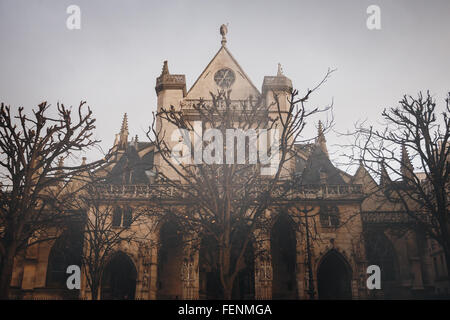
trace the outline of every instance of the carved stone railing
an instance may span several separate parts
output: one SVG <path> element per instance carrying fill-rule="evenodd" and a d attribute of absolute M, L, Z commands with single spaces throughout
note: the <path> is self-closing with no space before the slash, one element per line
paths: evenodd
<path fill-rule="evenodd" d="M 165 75 L 161 76 L 163 77 L 158 77 L 156 81 L 156 85 L 167 84 L 185 84 L 185 75 L 172 74 L 169 74 Z"/>
<path fill-rule="evenodd" d="M 184 99 L 180 104 L 181 109 L 185 112 L 190 113 L 197 113 L 194 106 L 196 106 L 202 101 L 207 107 L 212 105 L 213 101 L 210 97 L 206 97 L 203 99 Z M 233 99 L 231 101 L 231 107 L 235 110 L 241 110 L 242 112 L 246 112 L 250 114 L 256 114 L 256 111 L 253 110 L 249 111 L 248 105 L 249 99 L 244 100 L 240 99 L 239 100 Z M 226 106 L 226 103 L 224 99 L 219 99 L 216 106 L 218 110 L 225 110 Z M 268 110 L 260 106 L 258 106 L 260 110 L 257 111 L 262 113 L 262 112 Z M 257 102 L 257 98 L 253 96 L 252 102 L 255 103 Z M 244 107 L 245 104 L 245 109 Z"/>
<path fill-rule="evenodd" d="M 298 192 L 306 194 L 321 194 L 329 196 L 336 195 L 362 195 L 362 185 L 355 184 L 353 185 L 329 185 L 323 184 L 325 185 L 305 185 L 300 187 Z"/>
<path fill-rule="evenodd" d="M 416 221 L 405 212 L 399 211 L 372 211 L 370 212 L 361 212 L 362 222 L 368 224 L 397 224 L 412 223 Z"/>
<path fill-rule="evenodd" d="M 362 197 L 362 185 L 305 185 L 287 189 L 285 185 L 281 184 L 274 189 L 273 194 L 274 198 L 284 198 L 288 200 L 301 199 L 353 199 Z M 101 195 L 109 197 L 126 198 L 157 199 L 180 200 L 189 197 L 189 193 L 181 188 L 162 184 L 151 184 L 147 185 L 98 185 L 97 190 Z M 248 188 L 250 194 L 258 194 L 258 187 L 253 186 Z M 262 191 L 267 190 L 267 185 L 260 188 Z"/>
<path fill-rule="evenodd" d="M 161 184 L 145 185 L 116 185 L 106 184 L 104 185 L 97 185 L 96 188 L 98 193 L 103 196 L 122 198 L 131 198 L 154 199 L 166 199 L 185 198 L 186 196 L 183 191 L 178 188 L 171 186 Z"/>

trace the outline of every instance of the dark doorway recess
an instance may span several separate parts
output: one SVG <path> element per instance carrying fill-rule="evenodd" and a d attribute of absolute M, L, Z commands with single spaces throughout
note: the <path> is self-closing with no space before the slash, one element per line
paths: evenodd
<path fill-rule="evenodd" d="M 158 268 L 157 299 L 182 299 L 182 292 L 181 269 L 183 261 L 183 243 L 182 234 L 179 227 L 173 221 L 168 221 L 160 228 L 160 246 L 158 254 Z"/>
<path fill-rule="evenodd" d="M 129 257 L 129 256 L 122 252 L 116 252 L 107 265 L 103 274 L 102 280 L 101 295 L 101 300 L 132 300 L 135 298 L 136 282 L 137 274 L 135 266 L 133 262 Z"/>
<path fill-rule="evenodd" d="M 351 270 L 349 265 L 345 258 L 340 253 L 335 250 L 330 250 L 323 258 L 319 266 L 317 275 L 318 283 L 318 289 L 319 299 L 351 299 Z"/>
<path fill-rule="evenodd" d="M 271 237 L 271 248 L 273 273 L 272 292 L 272 299 L 297 299 L 296 271 L 296 237 L 295 232 L 292 226 L 292 222 L 288 216 L 282 213 L 272 228 Z"/>

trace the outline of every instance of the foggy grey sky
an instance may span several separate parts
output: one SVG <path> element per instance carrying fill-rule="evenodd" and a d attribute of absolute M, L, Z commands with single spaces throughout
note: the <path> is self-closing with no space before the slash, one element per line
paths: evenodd
<path fill-rule="evenodd" d="M 161 71 L 163 60 L 169 60 L 169 71 L 186 75 L 188 90 L 220 47 L 219 25 L 229 23 L 228 41 L 227 46 L 255 85 L 260 90 L 264 75 L 276 75 L 278 61 L 282 64 L 286 76 L 292 79 L 294 87 L 302 91 L 315 85 L 325 73 L 328 67 L 337 68 L 337 72 L 312 99 L 315 104 L 324 105 L 334 99 L 335 130 L 342 132 L 352 128 L 354 122 L 366 118 L 373 122 L 380 120 L 381 109 L 388 106 L 394 106 L 404 93 L 415 94 L 420 90 L 430 89 L 440 103 L 450 88 L 450 0 L 420 1 L 393 0 L 315 1 L 174 1 L 26 0 L 0 0 L 0 100 L 13 106 L 22 106 L 29 109 L 46 100 L 53 104 L 59 101 L 76 107 L 80 100 L 87 100 L 97 119 L 97 137 L 103 140 L 102 147 L 106 150 L 112 145 L 115 133 L 119 131 L 123 113 L 128 112 L 131 137 L 138 134 L 141 141 L 146 139 L 144 133 L 151 121 L 156 106 L 155 81 Z M 81 30 L 67 30 L 66 25 L 66 9 L 71 3 L 81 7 Z M 366 26 L 367 7 L 372 4 L 380 5 L 382 30 L 369 31 Z M 331 151 L 340 151 L 331 145 L 340 141 L 332 131 L 326 136 Z M 309 132 L 314 133 L 316 123 L 309 123 Z"/>

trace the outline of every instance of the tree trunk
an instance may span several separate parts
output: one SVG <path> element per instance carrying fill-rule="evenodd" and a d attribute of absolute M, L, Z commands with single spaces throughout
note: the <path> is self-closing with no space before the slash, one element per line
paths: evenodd
<path fill-rule="evenodd" d="M 444 252 L 446 265 L 447 271 L 447 280 L 449 288 L 450 290 L 450 246 L 449 231 L 448 227 L 447 220 L 445 220 L 441 223 L 442 227 L 441 226 L 442 234 L 442 242 L 441 244 Z"/>
<path fill-rule="evenodd" d="M 222 257 L 220 266 L 222 275 L 221 279 L 223 290 L 223 298 L 226 300 L 231 300 L 232 298 L 233 281 L 231 273 L 231 248 L 229 245 L 222 249 L 221 248 L 222 253 L 221 254 Z"/>
<path fill-rule="evenodd" d="M 95 284 L 91 289 L 91 300 L 99 300 L 99 285 Z"/>
<path fill-rule="evenodd" d="M 14 263 L 14 259 L 16 254 L 16 249 L 15 245 L 11 245 L 6 248 L 6 253 L 2 259 L 2 263 L 0 267 L 0 300 L 5 300 L 9 299 L 10 286 L 13 270 Z"/>
<path fill-rule="evenodd" d="M 224 299 L 227 300 L 231 300 L 232 298 L 232 286 L 228 286 L 228 285 L 222 289 L 224 289 Z"/>
<path fill-rule="evenodd" d="M 450 246 L 448 243 L 448 241 L 445 242 L 447 243 L 443 245 L 443 249 L 445 258 L 447 273 L 447 279 L 448 287 L 450 290 Z"/>

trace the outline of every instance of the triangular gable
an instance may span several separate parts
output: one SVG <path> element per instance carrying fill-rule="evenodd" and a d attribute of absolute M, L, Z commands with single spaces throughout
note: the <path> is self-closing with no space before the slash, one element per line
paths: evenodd
<path fill-rule="evenodd" d="M 222 46 L 201 74 L 187 93 L 186 99 L 200 99 L 198 98 L 210 99 L 210 92 L 216 93 L 219 88 L 214 79 L 216 72 L 224 68 L 229 68 L 234 72 L 235 80 L 231 87 L 231 98 L 234 100 L 246 100 L 250 95 L 254 97 L 260 95 L 259 91 L 253 84 L 246 74 L 225 46 Z"/>

